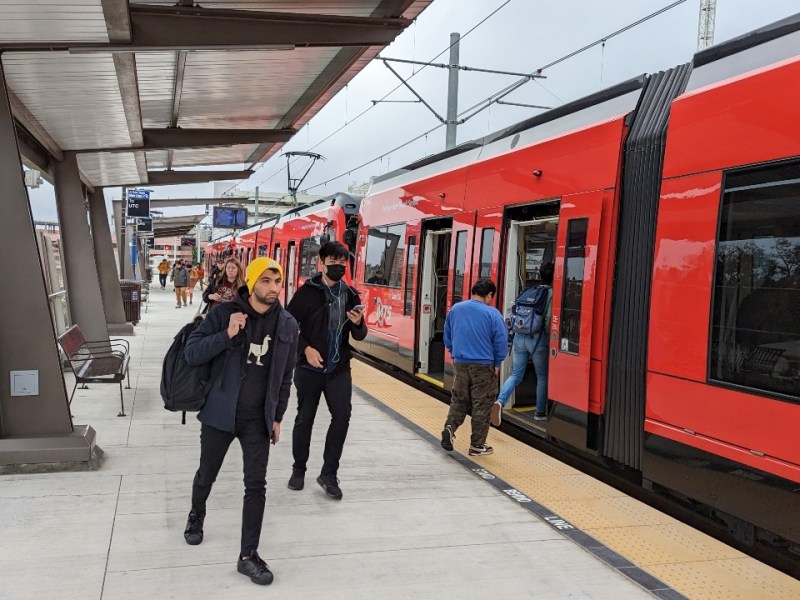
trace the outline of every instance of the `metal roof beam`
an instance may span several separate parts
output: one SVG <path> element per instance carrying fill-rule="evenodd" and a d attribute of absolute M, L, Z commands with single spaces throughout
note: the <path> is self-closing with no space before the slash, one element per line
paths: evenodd
<path fill-rule="evenodd" d="M 266 142 L 287 142 L 295 135 L 296 131 L 292 129 L 201 129 L 169 128 L 167 129 L 145 129 L 143 133 L 145 150 L 193 148 L 247 144 L 256 144 Z"/>
<path fill-rule="evenodd" d="M 181 184 L 204 183 L 213 181 L 239 180 L 248 178 L 255 172 L 249 169 L 244 171 L 148 171 L 148 180 L 147 185 L 176 185 Z"/>
<path fill-rule="evenodd" d="M 174 128 L 178 126 L 180 104 L 183 91 L 183 85 L 187 55 L 186 51 L 178 51 L 176 54 L 176 63 L 171 114 L 170 123 L 170 127 Z M 174 156 L 174 151 L 168 151 L 166 167 L 168 170 L 172 169 Z M 182 2 L 182 5 L 188 5 Z"/>
<path fill-rule="evenodd" d="M 131 45 L 155 46 L 176 49 L 235 47 L 292 46 L 357 46 L 388 45 L 412 22 L 406 18 L 353 17 L 296 13 L 268 12 L 226 9 L 211 9 L 196 7 L 142 5 L 130 4 L 130 12 L 133 32 Z"/>
<path fill-rule="evenodd" d="M 38 170 L 49 183 L 54 183 L 54 176 L 52 168 L 52 160 L 50 155 L 35 139 L 31 134 L 17 124 L 16 129 L 18 145 L 23 164 L 28 168 Z"/>
<path fill-rule="evenodd" d="M 214 197 L 210 198 L 180 198 L 160 199 L 150 198 L 150 207 L 151 211 L 163 208 L 190 206 L 216 205 L 223 204 L 238 204 L 237 198 L 227 197 Z M 117 202 L 120 200 L 113 200 Z"/>
<path fill-rule="evenodd" d="M 342 47 L 387 46 L 413 21 L 404 18 L 375 16 L 363 17 L 225 9 L 210 9 L 197 6 L 190 7 L 131 4 L 129 9 L 131 28 L 131 42 L 113 40 L 109 43 L 30 42 L 3 44 L 2 51 L 49 51 L 68 50 L 75 53 L 94 52 L 126 52 L 188 50 L 263 49 L 290 50 L 299 47 Z"/>
<path fill-rule="evenodd" d="M 63 160 L 64 156 L 62 150 L 57 143 L 47 131 L 16 95 L 10 90 L 8 90 L 9 99 L 13 116 L 16 121 L 56 160 Z"/>
<path fill-rule="evenodd" d="M 100 0 L 106 23 L 109 38 L 112 43 L 125 43 L 130 41 L 131 37 L 131 26 L 128 9 L 128 0 Z"/>
<path fill-rule="evenodd" d="M 115 152 L 132 152 L 208 148 L 267 143 L 283 143 L 288 141 L 295 135 L 296 131 L 292 129 L 196 129 L 169 128 L 165 129 L 142 129 L 143 144 L 136 147 L 90 148 L 75 149 L 80 153 Z"/>

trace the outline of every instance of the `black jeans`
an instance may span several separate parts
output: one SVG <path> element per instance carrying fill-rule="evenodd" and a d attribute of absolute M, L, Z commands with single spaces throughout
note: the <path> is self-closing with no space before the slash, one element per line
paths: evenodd
<path fill-rule="evenodd" d="M 167 274 L 159 274 L 159 278 L 160 284 L 162 288 L 166 286 L 167 280 Z"/>
<path fill-rule="evenodd" d="M 337 373 L 327 374 L 304 368 L 296 368 L 294 382 L 297 390 L 298 410 L 294 425 L 292 437 L 294 463 L 293 468 L 305 472 L 309 456 L 313 425 L 322 393 L 324 393 L 327 405 L 332 418 L 327 433 L 323 457 L 324 461 L 321 472 L 323 476 L 336 476 L 348 429 L 352 410 L 351 402 L 352 390 L 351 372 L 347 368 Z"/>
<path fill-rule="evenodd" d="M 229 433 L 204 424 L 201 429 L 201 455 L 199 468 L 194 478 L 192 494 L 192 507 L 195 511 L 205 514 L 207 500 L 233 438 L 238 438 L 243 452 L 243 466 L 245 490 L 242 517 L 241 550 L 243 557 L 258 548 L 261 533 L 265 503 L 266 474 L 270 440 L 264 418 L 241 420 L 237 417 L 235 433 Z"/>

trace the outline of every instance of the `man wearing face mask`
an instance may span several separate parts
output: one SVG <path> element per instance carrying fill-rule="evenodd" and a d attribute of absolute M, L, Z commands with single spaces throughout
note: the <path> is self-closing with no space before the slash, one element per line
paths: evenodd
<path fill-rule="evenodd" d="M 349 256 L 348 248 L 338 242 L 328 242 L 321 246 L 319 256 L 322 266 L 322 271 L 308 281 L 296 292 L 287 308 L 300 325 L 297 367 L 294 380 L 297 392 L 298 408 L 293 431 L 293 472 L 288 484 L 289 488 L 296 491 L 303 490 L 313 425 L 321 395 L 324 393 L 331 417 L 325 443 L 321 473 L 317 481 L 328 497 L 339 500 L 343 497 L 337 475 L 351 414 L 352 383 L 350 369 L 350 336 L 359 341 L 366 337 L 367 329 L 358 293 L 343 281 Z"/>

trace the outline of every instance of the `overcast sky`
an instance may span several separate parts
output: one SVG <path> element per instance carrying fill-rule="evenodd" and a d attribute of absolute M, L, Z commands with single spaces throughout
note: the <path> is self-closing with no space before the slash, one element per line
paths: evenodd
<path fill-rule="evenodd" d="M 449 33 L 461 32 L 460 63 L 465 66 L 528 73 L 673 3 L 669 0 L 472 0 L 434 0 L 411 27 L 382 52 L 382 56 L 428 62 L 449 46 Z M 380 61 L 373 61 L 296 135 L 282 150 L 317 151 L 327 159 L 315 165 L 302 187 L 311 193 L 331 194 L 445 148 L 445 127 L 362 168 L 355 168 L 385 153 L 439 124 L 437 119 L 421 103 L 382 103 L 370 108 L 373 100 L 382 98 L 400 83 Z M 643 73 L 665 69 L 690 60 L 696 48 L 700 0 L 687 0 L 675 8 L 584 53 L 543 72 L 547 79 L 530 82 L 506 97 L 506 101 L 555 107 Z M 800 11 L 797 0 L 717 0 L 715 42 L 721 42 Z M 527 108 L 495 105 L 458 127 L 458 143 L 477 138 L 543 111 Z M 409 82 L 441 116 L 446 112 L 447 70 L 395 64 L 394 68 L 406 78 L 416 72 Z M 460 72 L 459 113 L 517 80 L 514 76 Z M 286 160 L 277 155 L 260 167 L 248 181 L 238 183 L 241 188 L 286 192 Z M 57 220 L 53 188 L 47 184 L 29 192 L 35 220 Z M 154 198 L 213 196 L 213 184 L 158 187 Z M 412 93 L 402 87 L 390 95 L 388 100 L 413 100 Z M 168 209 L 167 215 L 201 214 L 200 207 Z M 119 197 L 120 188 L 106 189 L 106 198 Z M 499 7 L 497 12 L 470 33 L 466 33 Z M 327 141 L 319 142 L 346 123 L 350 123 Z M 231 86 L 247 85 L 246 81 L 231 80 Z M 447 62 L 447 51 L 435 62 Z M 236 164 L 227 168 L 240 169 L 245 165 Z"/>

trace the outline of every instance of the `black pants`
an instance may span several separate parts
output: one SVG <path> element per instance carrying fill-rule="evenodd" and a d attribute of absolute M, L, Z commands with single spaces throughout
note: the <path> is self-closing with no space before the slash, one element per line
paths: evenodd
<path fill-rule="evenodd" d="M 243 452 L 243 466 L 245 490 L 242 517 L 241 551 L 243 557 L 258 548 L 262 526 L 265 503 L 266 474 L 270 440 L 264 419 L 241 420 L 237 419 L 234 433 L 229 433 L 204 424 L 201 429 L 201 455 L 199 468 L 194 478 L 192 494 L 192 508 L 204 514 L 206 510 L 206 503 L 229 447 L 234 438 L 238 438 Z"/>
<path fill-rule="evenodd" d="M 294 382 L 296 387 L 298 400 L 298 410 L 293 429 L 293 451 L 294 463 L 293 468 L 305 472 L 309 456 L 313 425 L 322 393 L 324 393 L 327 405 L 332 418 L 327 433 L 323 457 L 324 461 L 321 472 L 323 476 L 336 476 L 348 429 L 352 410 L 351 402 L 352 390 L 351 370 L 345 369 L 337 373 L 327 374 L 303 368 L 296 368 Z"/>
<path fill-rule="evenodd" d="M 163 288 L 166 286 L 167 280 L 167 274 L 159 274 L 159 279 L 161 287 Z"/>

